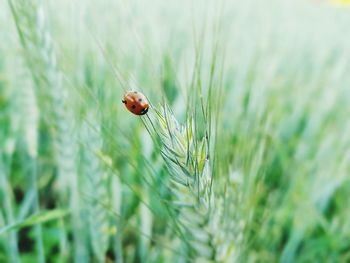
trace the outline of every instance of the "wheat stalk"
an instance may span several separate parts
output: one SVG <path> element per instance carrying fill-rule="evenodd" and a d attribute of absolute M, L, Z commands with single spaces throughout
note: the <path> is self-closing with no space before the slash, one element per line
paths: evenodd
<path fill-rule="evenodd" d="M 3 223 L 2 225 L 5 225 L 5 221 L 8 224 L 15 222 L 14 210 L 13 203 L 13 194 L 11 191 L 10 182 L 9 184 L 8 175 L 5 171 L 7 170 L 4 163 L 3 159 L 4 157 L 2 152 L 0 156 L 1 157 L 0 162 L 0 194 L 4 196 L 0 212 L 1 212 L 0 218 Z M 18 248 L 17 244 L 18 240 L 17 234 L 13 232 L 8 234 L 6 245 L 6 249 L 8 254 L 9 259 L 13 262 L 20 262 L 19 259 Z"/>
<path fill-rule="evenodd" d="M 6 89 L 7 83 L 1 77 L 3 75 L 4 69 L 1 60 L 0 62 L 0 124 L 1 128 L 0 133 L 0 204 L 0 226 L 2 227 L 8 224 L 13 224 L 16 220 L 16 213 L 15 200 L 11 185 L 12 160 L 16 149 L 16 142 L 19 131 L 19 117 L 17 112 L 10 111 L 17 107 L 10 97 L 15 97 L 13 94 L 4 92 L 4 86 Z M 4 249 L 9 259 L 13 262 L 19 262 L 18 236 L 16 232 L 12 232 L 0 238 Z"/>
<path fill-rule="evenodd" d="M 28 164 L 30 164 L 31 170 L 30 174 L 31 176 L 31 183 L 34 195 L 33 200 L 33 213 L 37 213 L 40 212 L 39 201 L 38 174 L 37 164 L 38 148 L 38 137 L 39 114 L 36 97 L 34 91 L 32 84 L 27 81 L 23 81 L 19 86 L 21 87 L 18 91 L 18 108 L 20 109 L 21 121 L 20 120 L 21 130 L 23 135 L 28 157 Z M 38 262 L 42 263 L 45 262 L 45 256 L 43 240 L 42 234 L 43 232 L 41 224 L 37 224 L 34 228 L 35 230 L 36 242 L 38 253 Z M 28 80 L 23 73 L 20 79 Z"/>

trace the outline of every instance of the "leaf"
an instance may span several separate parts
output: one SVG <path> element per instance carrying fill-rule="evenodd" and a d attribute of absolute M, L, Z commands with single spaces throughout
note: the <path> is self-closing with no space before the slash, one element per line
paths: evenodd
<path fill-rule="evenodd" d="M 14 230 L 29 226 L 36 225 L 34 224 L 44 223 L 61 218 L 62 218 L 68 215 L 68 210 L 58 209 L 54 210 L 41 212 L 36 214 L 34 214 L 19 222 L 14 223 L 1 228 L 0 229 L 0 235 L 1 235 L 11 230 Z"/>

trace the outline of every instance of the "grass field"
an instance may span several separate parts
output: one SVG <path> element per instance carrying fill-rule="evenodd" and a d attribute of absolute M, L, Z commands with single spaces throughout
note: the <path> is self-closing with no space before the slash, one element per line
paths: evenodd
<path fill-rule="evenodd" d="M 350 262 L 350 73 L 350 8 L 345 1 L 243 1 L 175 0 L 83 1 L 3 0 L 0 6 L 0 262 L 76 262 L 260 262 Z M 151 106 L 146 115 L 137 116 L 128 111 L 122 102 L 124 93 L 130 90 L 141 92 L 147 96 Z"/>

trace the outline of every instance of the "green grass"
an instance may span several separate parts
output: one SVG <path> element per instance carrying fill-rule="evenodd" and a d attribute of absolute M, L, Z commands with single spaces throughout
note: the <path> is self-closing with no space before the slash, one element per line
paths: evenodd
<path fill-rule="evenodd" d="M 350 79 L 350 38 L 346 33 L 350 21 L 348 6 L 334 6 L 326 2 L 313 1 L 287 2 L 272 0 L 267 2 L 247 1 L 109 1 L 74 1 L 9 0 L 0 2 L 0 150 L 0 262 L 256 262 L 350 262 L 349 183 L 350 161 L 349 87 Z M 128 112 L 121 102 L 124 92 L 132 89 L 143 92 L 152 103 L 148 115 L 139 117 Z"/>

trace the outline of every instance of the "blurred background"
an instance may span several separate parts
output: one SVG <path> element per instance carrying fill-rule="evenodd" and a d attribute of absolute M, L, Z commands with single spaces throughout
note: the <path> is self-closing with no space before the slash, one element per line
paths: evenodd
<path fill-rule="evenodd" d="M 350 78 L 350 4 L 346 1 L 299 1 L 179 0 L 77 1 L 7 0 L 0 3 L 0 262 L 350 262 L 350 181 L 350 124 L 349 120 Z M 137 90 L 144 93 L 152 105 L 148 118 L 132 115 L 121 102 L 126 90 Z M 158 145 L 153 139 L 154 133 L 147 120 L 162 124 L 169 117 L 155 114 L 165 106 L 169 107 L 174 123 L 181 128 L 168 131 L 181 147 L 167 146 L 159 131 Z M 190 183 L 181 188 L 174 178 L 182 172 L 199 184 L 198 197 Z M 183 166 L 164 153 L 164 149 L 178 158 L 186 159 Z M 200 149 L 195 145 L 208 141 L 208 132 L 214 138 Z M 191 139 L 184 135 L 193 126 L 194 130 Z M 186 150 L 186 144 L 195 146 L 193 152 Z M 208 164 L 205 169 L 195 167 L 202 162 Z M 180 199 L 187 205 L 174 204 Z M 188 164 L 194 159 L 194 168 Z"/>

